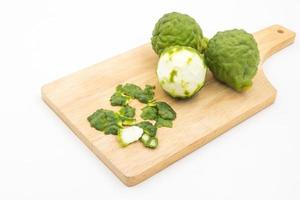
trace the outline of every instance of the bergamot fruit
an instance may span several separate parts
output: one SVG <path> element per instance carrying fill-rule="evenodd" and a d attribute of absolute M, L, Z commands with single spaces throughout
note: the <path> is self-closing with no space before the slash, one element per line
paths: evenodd
<path fill-rule="evenodd" d="M 183 14 L 176 12 L 172 12 L 164 15 L 158 20 L 152 33 L 151 41 L 153 50 L 159 55 L 162 53 L 165 48 L 176 45 L 181 46 L 186 46 L 191 47 L 197 50 L 202 54 L 207 46 L 208 39 L 204 38 L 201 29 L 197 22 L 191 17 L 189 15 Z"/>
<path fill-rule="evenodd" d="M 205 65 L 203 57 L 199 52 L 192 48 L 188 47 L 177 46 L 173 46 L 164 50 L 161 55 L 158 63 L 157 70 L 157 75 L 161 86 L 167 93 L 173 97 L 182 98 L 188 98 L 192 96 L 198 92 L 204 85 L 207 68 Z"/>
<path fill-rule="evenodd" d="M 256 41 L 252 35 L 243 30 L 234 29 L 222 32 L 218 32 L 214 37 L 209 40 L 207 48 L 205 52 L 205 60 L 207 65 L 213 74 L 216 79 L 232 88 L 237 91 L 244 91 L 252 85 L 252 80 L 256 73 L 259 62 L 259 52 Z"/>

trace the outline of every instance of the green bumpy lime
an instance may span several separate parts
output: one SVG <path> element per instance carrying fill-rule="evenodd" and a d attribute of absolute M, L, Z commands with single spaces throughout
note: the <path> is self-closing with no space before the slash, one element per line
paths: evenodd
<path fill-rule="evenodd" d="M 183 14 L 176 12 L 172 12 L 164 15 L 158 20 L 152 33 L 151 41 L 153 50 L 159 55 L 163 52 L 165 48 L 176 45 L 180 46 L 184 46 L 191 47 L 198 50 L 202 54 L 207 46 L 208 39 L 204 38 L 201 29 L 197 22 L 191 17 L 189 15 Z"/>
<path fill-rule="evenodd" d="M 259 57 L 259 52 L 256 41 L 252 35 L 243 30 L 234 29 L 222 32 L 218 32 L 214 37 L 209 40 L 208 46 L 205 52 L 205 61 L 207 65 L 212 72 L 215 78 L 229 86 L 235 90 L 241 92 L 252 86 L 252 80 L 255 75 L 256 74 L 260 58 Z"/>

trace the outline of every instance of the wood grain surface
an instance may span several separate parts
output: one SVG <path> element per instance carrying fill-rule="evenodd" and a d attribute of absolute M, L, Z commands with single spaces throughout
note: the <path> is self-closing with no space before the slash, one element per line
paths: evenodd
<path fill-rule="evenodd" d="M 127 186 L 135 185 L 148 178 L 177 160 L 202 146 L 231 128 L 274 102 L 276 91 L 265 76 L 260 66 L 251 89 L 243 93 L 238 93 L 214 80 L 209 73 L 205 87 L 195 96 L 188 100 L 175 100 L 165 94 L 159 86 L 155 71 L 158 58 L 151 48 L 151 44 L 146 44 L 117 56 L 52 82 L 42 87 L 42 98 L 72 130 L 111 170 Z M 109 99 L 118 84 L 129 82 L 142 86 L 146 84 L 155 85 L 156 98 L 170 103 L 177 113 L 177 118 L 174 122 L 173 128 L 162 128 L 158 130 L 159 147 L 154 150 L 144 148 L 139 141 L 125 148 L 121 148 L 118 144 L 115 136 L 108 136 L 90 127 L 86 118 L 98 108 L 117 109 L 110 106 Z M 295 33 L 279 25 L 274 25 L 253 34 L 259 45 L 261 59 L 261 63 L 272 54 L 294 42 Z M 139 103 L 134 102 L 136 106 L 140 107 Z"/>

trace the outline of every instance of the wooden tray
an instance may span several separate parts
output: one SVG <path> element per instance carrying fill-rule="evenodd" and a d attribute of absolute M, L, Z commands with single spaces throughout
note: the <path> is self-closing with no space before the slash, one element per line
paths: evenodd
<path fill-rule="evenodd" d="M 117 56 L 57 80 L 42 87 L 42 98 L 87 146 L 103 161 L 122 182 L 128 186 L 137 184 L 158 172 L 177 160 L 205 144 L 252 115 L 273 103 L 277 92 L 266 78 L 261 67 L 258 71 L 251 89 L 244 93 L 238 93 L 214 80 L 209 73 L 206 85 L 196 96 L 188 100 L 175 100 L 166 95 L 159 86 L 155 71 L 158 58 L 151 48 L 150 44 L 146 44 Z M 91 128 L 86 118 L 98 108 L 116 109 L 110 106 L 109 99 L 118 84 L 127 83 L 134 83 L 141 86 L 147 84 L 156 85 L 156 99 L 168 102 L 176 111 L 178 116 L 174 123 L 174 128 L 162 128 L 158 130 L 159 146 L 156 150 L 145 149 L 140 142 L 130 145 L 126 148 L 120 148 L 114 136 L 108 136 Z M 295 33 L 279 25 L 275 25 L 254 33 L 260 49 L 261 63 L 272 54 L 294 42 Z"/>

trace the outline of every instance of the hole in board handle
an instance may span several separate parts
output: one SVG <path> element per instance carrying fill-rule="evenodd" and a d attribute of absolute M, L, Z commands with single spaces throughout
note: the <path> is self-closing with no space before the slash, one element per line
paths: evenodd
<path fill-rule="evenodd" d="M 278 28 L 277 33 L 283 34 L 285 32 L 281 29 L 279 29 Z"/>

